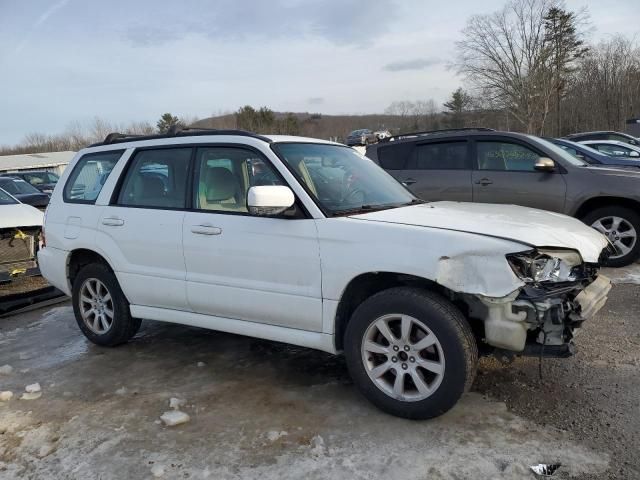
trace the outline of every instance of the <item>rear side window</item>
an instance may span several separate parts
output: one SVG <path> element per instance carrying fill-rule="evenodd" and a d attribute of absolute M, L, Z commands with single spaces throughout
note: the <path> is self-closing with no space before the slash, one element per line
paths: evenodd
<path fill-rule="evenodd" d="M 154 150 L 144 150 L 137 153 L 129 167 L 117 200 L 117 205 L 137 207 L 174 208 L 186 208 L 186 190 L 189 165 L 192 152 L 192 148 L 166 148 Z"/>
<path fill-rule="evenodd" d="M 381 167 L 387 170 L 405 170 L 413 153 L 415 147 L 414 143 L 400 143 L 393 145 L 386 146 L 378 149 L 378 160 Z"/>
<path fill-rule="evenodd" d="M 415 170 L 452 170 L 471 169 L 468 152 L 468 143 L 464 141 L 456 142 L 442 142 L 416 145 L 416 154 L 410 162 L 408 169 Z"/>
<path fill-rule="evenodd" d="M 63 198 L 65 202 L 72 203 L 78 203 L 93 204 L 99 195 L 105 182 L 114 167 L 122 155 L 125 150 L 118 150 L 88 154 L 84 155 L 76 164 L 65 186 L 63 193 Z"/>

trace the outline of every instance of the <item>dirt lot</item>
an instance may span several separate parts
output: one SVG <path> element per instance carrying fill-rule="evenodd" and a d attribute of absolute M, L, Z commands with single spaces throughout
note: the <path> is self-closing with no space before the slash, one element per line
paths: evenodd
<path fill-rule="evenodd" d="M 130 344 L 114 349 L 102 349 L 87 342 L 78 330 L 68 303 L 0 320 L 0 366 L 10 364 L 14 371 L 0 376 L 0 389 L 13 391 L 14 399 L 0 404 L 0 479 L 108 479 L 169 478 L 360 479 L 398 477 L 405 479 L 535 478 L 527 466 L 541 462 L 560 462 L 564 464 L 554 478 L 640 478 L 640 349 L 640 327 L 636 316 L 640 305 L 640 285 L 617 285 L 604 311 L 586 325 L 578 339 L 580 352 L 569 360 L 543 360 L 543 381 L 538 380 L 538 359 L 519 359 L 507 366 L 491 358 L 483 359 L 474 388 L 453 411 L 434 421 L 412 422 L 383 415 L 361 398 L 349 381 L 342 359 L 317 352 L 261 340 L 149 321 Z M 168 428 L 158 421 L 174 396 L 186 402 L 180 409 L 192 417 L 188 423 Z M 19 400 L 27 384 L 40 383 L 43 396 L 34 400 Z"/>

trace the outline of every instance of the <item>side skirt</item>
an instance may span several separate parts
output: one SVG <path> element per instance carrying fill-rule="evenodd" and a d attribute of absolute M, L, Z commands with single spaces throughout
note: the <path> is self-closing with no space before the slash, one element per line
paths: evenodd
<path fill-rule="evenodd" d="M 334 344 L 333 335 L 319 332 L 313 332 L 241 320 L 206 315 L 189 312 L 136 305 L 130 305 L 131 316 L 138 318 L 174 323 L 203 328 L 286 343 L 319 350 L 334 354 L 336 353 Z"/>

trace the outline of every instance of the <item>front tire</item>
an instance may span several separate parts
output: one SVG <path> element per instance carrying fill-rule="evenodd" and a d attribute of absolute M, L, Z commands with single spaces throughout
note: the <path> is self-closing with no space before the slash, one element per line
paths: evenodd
<path fill-rule="evenodd" d="M 396 416 L 412 419 L 427 419 L 441 415 L 454 406 L 464 392 L 469 389 L 475 376 L 478 355 L 476 342 L 469 325 L 459 310 L 442 296 L 418 288 L 399 287 L 383 291 L 364 301 L 356 310 L 347 326 L 344 345 L 348 369 L 356 386 L 365 397 L 383 411 Z"/>
<path fill-rule="evenodd" d="M 640 216 L 634 211 L 628 208 L 620 206 L 611 206 L 595 209 L 583 218 L 583 222 L 599 231 L 605 235 L 613 245 L 616 251 L 606 262 L 606 266 L 615 267 L 620 267 L 628 265 L 637 260 L 640 256 L 640 240 L 637 235 L 640 235 Z"/>
<path fill-rule="evenodd" d="M 131 317 L 128 301 L 124 295 L 113 272 L 106 266 L 102 264 L 90 264 L 81 269 L 74 281 L 72 292 L 72 299 L 75 317 L 81 331 L 93 343 L 103 346 L 115 346 L 126 342 L 138 332 L 142 320 Z"/>

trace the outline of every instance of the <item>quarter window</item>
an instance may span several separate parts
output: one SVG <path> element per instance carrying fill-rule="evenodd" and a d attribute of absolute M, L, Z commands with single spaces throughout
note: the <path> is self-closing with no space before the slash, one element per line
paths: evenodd
<path fill-rule="evenodd" d="M 460 142 L 445 142 L 424 144 L 416 146 L 415 165 L 409 165 L 409 169 L 426 170 L 447 170 L 470 169 L 468 158 L 468 145 L 465 140 Z"/>
<path fill-rule="evenodd" d="M 124 206 L 167 208 L 186 208 L 186 191 L 188 171 L 192 150 L 191 148 L 167 148 L 154 150 L 144 150 L 136 154 L 129 168 L 120 192 L 117 203 Z"/>
<path fill-rule="evenodd" d="M 93 204 L 99 195 L 105 182 L 114 167 L 124 152 L 123 150 L 85 154 L 76 164 L 65 186 L 63 193 L 63 198 L 66 203 L 80 203 Z"/>
<path fill-rule="evenodd" d="M 243 148 L 219 147 L 205 147 L 197 149 L 196 156 L 196 184 L 194 188 L 194 205 L 197 209 L 213 211 L 244 213 L 248 212 L 246 201 L 248 189 L 253 186 L 274 185 L 285 185 L 270 163 L 253 151 Z"/>
<path fill-rule="evenodd" d="M 479 170 L 519 171 L 535 171 L 535 163 L 541 156 L 529 148 L 518 144 L 505 142 L 477 142 L 477 165 Z"/>

